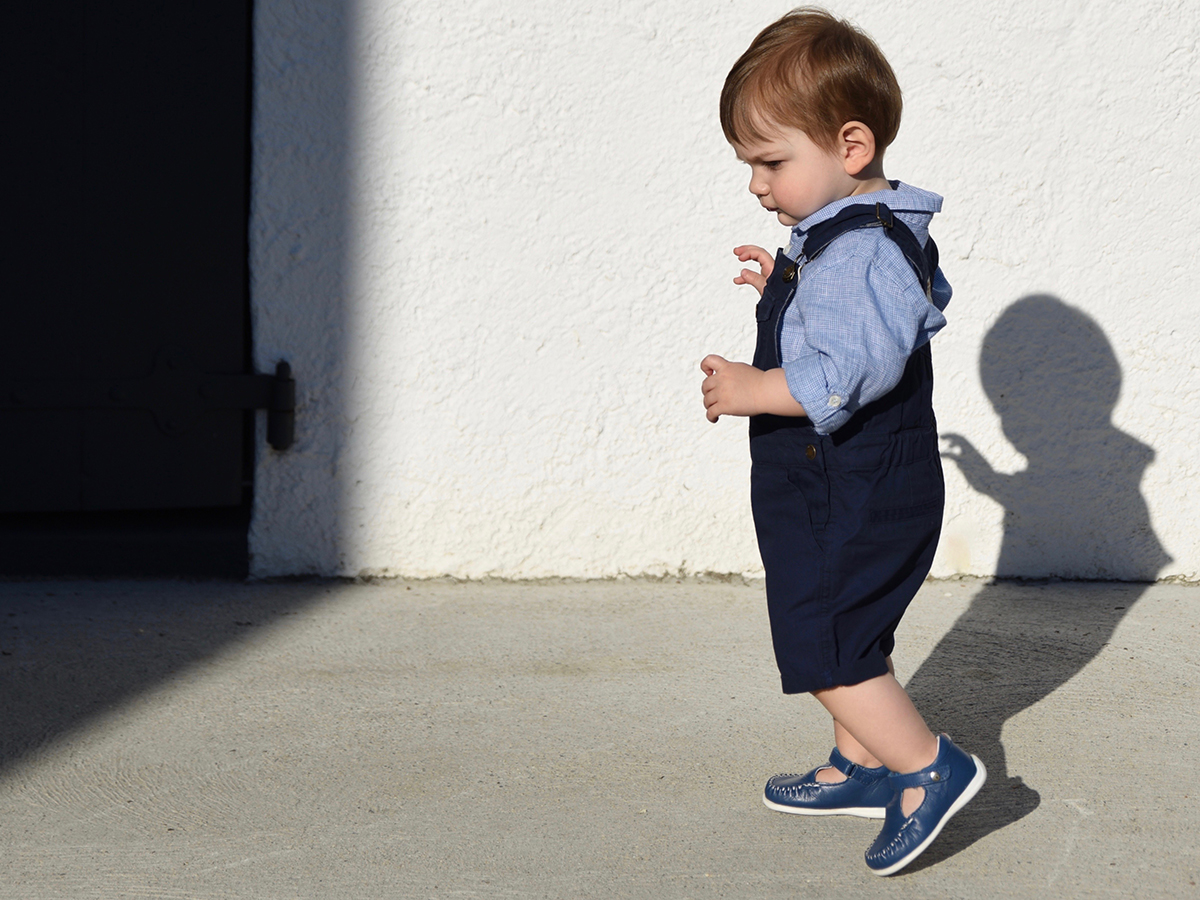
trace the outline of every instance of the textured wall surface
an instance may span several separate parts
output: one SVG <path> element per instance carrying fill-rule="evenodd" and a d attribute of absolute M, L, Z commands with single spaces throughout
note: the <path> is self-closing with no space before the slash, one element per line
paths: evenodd
<path fill-rule="evenodd" d="M 697 363 L 708 351 L 747 360 L 753 349 L 753 290 L 733 285 L 735 243 L 783 244 L 787 233 L 746 192 L 747 173 L 721 138 L 715 107 L 725 72 L 759 29 L 788 9 L 787 3 L 660 0 L 603 4 L 259 0 L 257 4 L 251 281 L 258 366 L 289 358 L 299 381 L 298 446 L 281 455 L 264 449 L 257 466 L 253 572 L 523 577 L 761 571 L 749 514 L 745 421 L 704 421 Z M 878 39 L 906 91 L 905 119 L 885 171 L 947 197 L 933 228 L 954 293 L 948 328 L 935 339 L 936 403 L 947 454 L 947 521 L 934 572 L 1101 578 L 1200 577 L 1200 524 L 1194 484 L 1200 375 L 1193 361 L 1200 325 L 1191 310 L 1200 272 L 1187 203 L 1199 178 L 1200 8 L 1183 0 L 1144 3 L 983 0 L 973 4 L 853 1 L 833 6 Z"/>

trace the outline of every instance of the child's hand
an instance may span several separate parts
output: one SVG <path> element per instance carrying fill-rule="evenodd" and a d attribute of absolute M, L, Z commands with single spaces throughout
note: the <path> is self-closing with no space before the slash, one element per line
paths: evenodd
<path fill-rule="evenodd" d="M 740 261 L 744 262 L 751 260 L 759 264 L 762 273 L 757 273 L 748 268 L 742 269 L 740 275 L 734 278 L 735 284 L 749 284 L 755 288 L 761 297 L 764 291 L 766 282 L 774 268 L 774 257 L 763 248 L 753 245 L 744 245 L 737 247 L 733 251 Z"/>
<path fill-rule="evenodd" d="M 707 419 L 715 423 L 721 415 L 749 416 L 767 413 L 783 416 L 806 416 L 803 406 L 792 397 L 782 367 L 765 371 L 744 363 L 732 362 L 712 353 L 702 360 L 701 367 L 706 376 L 702 384 Z"/>
<path fill-rule="evenodd" d="M 749 416 L 759 413 L 758 394 L 764 371 L 743 363 L 731 362 L 715 354 L 710 354 L 701 361 L 701 368 L 707 376 L 701 384 L 707 420 L 714 423 L 723 415 Z"/>

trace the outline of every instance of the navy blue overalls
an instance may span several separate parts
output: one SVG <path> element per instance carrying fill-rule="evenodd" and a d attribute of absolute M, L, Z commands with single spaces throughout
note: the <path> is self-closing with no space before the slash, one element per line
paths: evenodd
<path fill-rule="evenodd" d="M 911 355 L 899 383 L 888 394 L 858 409 L 846 424 L 828 436 L 817 432 L 808 418 L 759 415 L 750 419 L 751 497 L 758 542 L 764 565 L 773 642 L 785 694 L 858 683 L 888 672 L 885 659 L 893 650 L 895 629 L 930 568 L 940 531 L 944 503 L 944 487 L 932 401 L 932 366 L 928 342 Z M 811 263 L 836 237 L 856 228 L 882 227 L 901 249 L 929 295 L 938 255 L 931 237 L 923 250 L 912 231 L 883 204 L 852 206 L 809 231 L 801 258 Z M 779 337 L 784 314 L 800 281 L 798 267 L 780 251 L 757 308 L 758 334 L 753 366 L 765 370 L 781 366 Z"/>

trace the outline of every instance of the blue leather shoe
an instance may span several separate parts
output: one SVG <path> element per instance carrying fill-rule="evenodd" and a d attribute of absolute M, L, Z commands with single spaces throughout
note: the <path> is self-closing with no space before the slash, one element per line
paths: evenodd
<path fill-rule="evenodd" d="M 978 792 L 986 780 L 986 768 L 977 757 L 965 753 L 952 743 L 947 735 L 943 734 L 938 737 L 939 744 L 937 756 L 931 765 L 917 772 L 906 774 L 891 773 L 887 778 L 895 794 L 887 807 L 883 828 L 866 855 L 867 865 L 876 875 L 890 875 L 900 870 L 914 860 L 933 842 L 949 819 L 966 805 Z M 925 795 L 919 807 L 908 818 L 902 814 L 901 803 L 903 790 L 913 787 L 924 787 Z"/>
<path fill-rule="evenodd" d="M 827 766 L 820 766 L 804 775 L 776 775 L 768 780 L 764 793 L 764 802 L 767 807 L 781 812 L 804 815 L 848 815 L 878 819 L 884 818 L 886 806 L 892 798 L 893 790 L 888 781 L 888 770 L 884 767 L 868 768 L 852 763 L 834 747 Z M 835 768 L 847 776 L 844 781 L 833 783 L 817 781 L 816 772 L 829 767 Z"/>

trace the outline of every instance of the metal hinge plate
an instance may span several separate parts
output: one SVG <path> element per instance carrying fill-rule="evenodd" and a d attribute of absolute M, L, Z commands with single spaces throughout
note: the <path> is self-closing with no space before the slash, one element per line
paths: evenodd
<path fill-rule="evenodd" d="M 166 347 L 157 354 L 152 374 L 143 378 L 86 380 L 74 379 L 0 382 L 0 409 L 62 410 L 81 409 L 145 409 L 152 413 L 160 430 L 174 438 L 186 434 L 189 423 L 201 413 L 215 409 L 266 409 L 268 413 L 268 442 L 275 450 L 285 450 L 292 445 L 294 438 L 295 385 L 289 364 L 283 361 L 277 363 L 275 374 L 224 375 L 203 373 L 183 350 Z"/>

